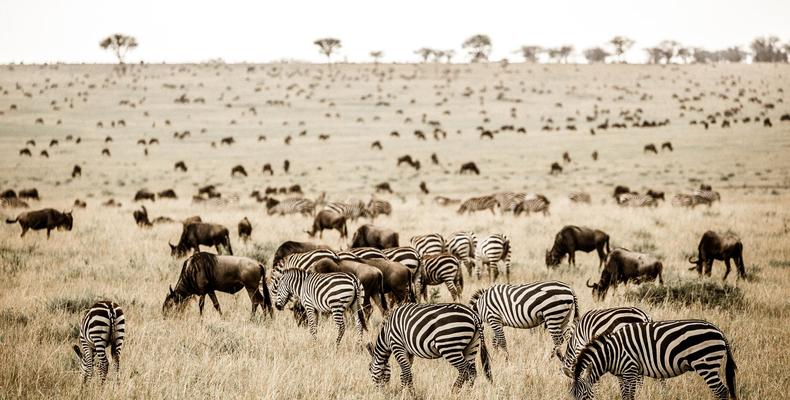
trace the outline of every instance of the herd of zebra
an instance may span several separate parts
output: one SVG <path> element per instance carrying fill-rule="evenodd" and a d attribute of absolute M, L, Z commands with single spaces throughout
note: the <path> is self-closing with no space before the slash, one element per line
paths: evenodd
<path fill-rule="evenodd" d="M 263 263 L 244 257 L 197 252 L 185 260 L 175 290 L 171 287 L 162 308 L 167 317 L 173 309 L 182 310 L 192 296 L 199 295 L 199 308 L 202 314 L 204 297 L 208 295 L 221 315 L 215 291 L 234 293 L 245 287 L 251 299 L 253 317 L 258 306 L 272 313 L 272 302 L 279 311 L 291 302 L 297 322 L 305 320 L 315 340 L 321 314 L 329 314 L 339 330 L 335 343 L 338 347 L 345 332 L 346 312 L 351 311 L 360 344 L 364 343 L 373 304 L 377 302 L 383 318 L 374 341 L 366 345 L 370 357 L 369 372 L 374 384 L 381 388 L 391 377 L 390 357 L 394 357 L 401 370 L 401 385 L 413 395 L 414 389 L 411 366 L 414 356 L 427 359 L 443 358 L 459 371 L 451 390 L 456 393 L 466 384 L 473 385 L 477 374 L 476 359 L 479 353 L 485 377 L 493 383 L 492 365 L 484 334 L 484 323 L 493 331 L 493 347 L 509 357 L 504 327 L 527 329 L 544 326 L 552 340 L 551 356 L 559 358 L 559 370 L 571 379 L 570 392 L 574 399 L 593 399 L 593 387 L 605 373 L 619 377 L 622 399 L 632 399 L 644 376 L 662 380 L 693 371 L 701 376 L 717 399 L 736 398 L 736 366 L 730 345 L 723 333 L 713 324 L 698 320 L 654 321 L 643 311 L 633 306 L 593 310 L 581 314 L 574 289 L 560 281 L 543 281 L 521 284 L 510 284 L 510 242 L 506 235 L 494 234 L 478 240 L 473 232 L 456 232 L 446 240 L 439 233 L 410 237 L 410 246 L 382 249 L 366 247 L 337 251 L 307 242 L 284 242 L 274 255 L 269 277 Z M 84 316 L 79 335 L 80 347 L 73 346 L 82 361 L 83 383 L 92 375 L 94 355 L 98 357 L 102 382 L 107 377 L 109 347 L 117 372 L 126 330 L 125 314 L 115 302 L 103 301 L 94 305 Z M 481 271 L 487 268 L 490 280 L 496 280 L 501 262 L 509 283 L 491 285 L 473 292 L 467 305 L 460 303 L 463 286 L 463 265 L 467 275 L 480 277 Z M 454 303 L 432 303 L 425 295 L 426 286 L 446 284 Z M 378 297 L 368 297 L 369 293 L 378 293 Z"/>

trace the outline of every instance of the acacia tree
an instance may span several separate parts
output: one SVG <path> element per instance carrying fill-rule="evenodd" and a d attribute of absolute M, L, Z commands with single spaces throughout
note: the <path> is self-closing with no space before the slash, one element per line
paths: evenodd
<path fill-rule="evenodd" d="M 435 50 L 430 48 L 424 47 L 419 49 L 414 52 L 415 54 L 419 55 L 422 60 L 423 63 L 427 63 L 428 59 L 433 55 L 435 54 Z"/>
<path fill-rule="evenodd" d="M 383 52 L 381 51 L 371 51 L 369 54 L 370 56 L 373 60 L 375 65 L 378 65 L 379 61 L 379 59 L 383 56 Z"/>
<path fill-rule="evenodd" d="M 111 50 L 118 60 L 119 64 L 124 64 L 124 58 L 128 52 L 136 48 L 138 45 L 137 39 L 132 36 L 116 33 L 105 38 L 99 43 L 100 47 L 105 50 Z"/>
<path fill-rule="evenodd" d="M 538 60 L 538 56 L 542 49 L 540 46 L 528 45 L 523 45 L 520 49 L 515 52 L 520 53 L 526 62 L 532 63 L 536 63 Z"/>
<path fill-rule="evenodd" d="M 634 45 L 635 41 L 627 37 L 618 35 L 612 38 L 609 42 L 612 46 L 614 51 L 614 55 L 618 58 L 620 62 L 625 62 L 624 57 L 624 53 L 626 52 Z"/>
<path fill-rule="evenodd" d="M 342 47 L 339 39 L 329 37 L 315 40 L 314 44 L 319 47 L 319 51 L 327 57 L 327 65 L 331 73 L 331 56 L 333 52 L 337 49 Z"/>
<path fill-rule="evenodd" d="M 448 50 L 444 50 L 444 56 L 446 60 L 446 63 L 450 64 L 452 59 L 456 53 L 455 50 L 449 49 Z"/>
<path fill-rule="evenodd" d="M 482 34 L 477 34 L 472 36 L 462 43 L 462 48 L 467 50 L 471 58 L 471 62 L 476 63 L 474 62 L 488 61 L 492 48 L 492 43 L 489 36 Z"/>
<path fill-rule="evenodd" d="M 756 38 L 751 42 L 750 46 L 753 52 L 754 56 L 753 58 L 754 62 L 787 62 L 787 54 L 779 43 L 780 41 L 778 37 L 772 36 L 770 37 L 760 37 Z"/>
<path fill-rule="evenodd" d="M 562 46 L 558 49 L 559 53 L 559 57 L 560 59 L 563 63 L 567 63 L 569 57 L 573 51 L 574 47 L 570 45 L 566 45 Z"/>
<path fill-rule="evenodd" d="M 605 62 L 605 59 L 611 55 L 611 54 L 606 51 L 600 47 L 595 47 L 587 49 L 583 52 L 584 57 L 588 60 L 589 63 L 596 63 Z"/>
<path fill-rule="evenodd" d="M 663 50 L 659 47 L 651 47 L 643 49 L 648 53 L 648 64 L 660 64 L 661 61 L 664 55 Z"/>
<path fill-rule="evenodd" d="M 680 43 L 676 41 L 672 40 L 665 40 L 659 43 L 658 47 L 661 51 L 662 57 L 665 61 L 666 64 L 669 64 L 674 57 L 678 55 L 678 52 L 680 47 Z"/>

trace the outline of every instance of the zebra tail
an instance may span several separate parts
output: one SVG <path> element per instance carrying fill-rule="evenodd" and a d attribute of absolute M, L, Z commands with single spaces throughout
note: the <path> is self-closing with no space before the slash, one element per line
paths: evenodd
<path fill-rule="evenodd" d="M 77 355 L 80 360 L 82 360 L 82 354 L 80 349 L 78 345 L 74 344 L 76 345 L 73 345 L 73 349 Z"/>
<path fill-rule="evenodd" d="M 265 266 L 259 262 L 259 268 L 261 272 L 261 280 L 260 284 L 263 298 L 264 305 L 268 311 L 271 317 L 273 318 L 273 307 L 271 299 L 270 294 L 266 281 L 266 275 Z"/>
<path fill-rule="evenodd" d="M 356 297 L 353 304 L 356 304 L 356 313 L 363 331 L 367 331 L 368 330 L 365 316 L 362 304 L 364 296 L 364 289 L 361 284 L 357 281 L 355 285 L 356 287 Z"/>
<path fill-rule="evenodd" d="M 573 313 L 574 311 L 573 320 L 574 324 L 578 324 L 580 317 L 580 313 L 578 303 L 578 301 L 575 294 L 574 295 L 574 304 Z"/>
<path fill-rule="evenodd" d="M 482 321 L 478 320 L 477 329 L 480 334 L 480 355 L 481 361 L 486 379 L 490 382 L 494 382 L 493 381 L 490 358 L 488 350 L 486 346 L 486 342 L 484 336 L 484 329 Z"/>
<path fill-rule="evenodd" d="M 730 397 L 735 400 L 737 400 L 736 381 L 736 375 L 737 367 L 732 354 L 729 344 L 727 346 L 727 360 L 725 370 L 726 383 L 729 391 Z"/>
<path fill-rule="evenodd" d="M 408 280 L 409 300 L 409 301 L 413 303 L 417 303 L 417 297 L 414 286 L 413 285 L 413 280 L 411 271 L 409 271 Z"/>

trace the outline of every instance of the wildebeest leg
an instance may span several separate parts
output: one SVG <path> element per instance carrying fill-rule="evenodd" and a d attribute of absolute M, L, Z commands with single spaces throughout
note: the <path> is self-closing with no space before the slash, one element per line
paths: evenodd
<path fill-rule="evenodd" d="M 603 265 L 606 256 L 604 252 L 604 244 L 602 243 L 598 246 L 597 251 L 599 258 L 599 271 Z"/>
<path fill-rule="evenodd" d="M 24 226 L 22 226 L 22 232 L 20 236 L 20 237 L 24 237 L 28 230 L 28 227 Z"/>
<path fill-rule="evenodd" d="M 746 273 L 745 272 L 745 267 L 742 255 L 738 255 L 735 259 L 736 267 L 738 270 L 738 278 L 745 277 Z"/>
<path fill-rule="evenodd" d="M 575 250 L 574 248 L 570 248 L 568 252 L 569 262 L 569 266 L 571 266 L 576 267 L 575 256 Z"/>
<path fill-rule="evenodd" d="M 722 279 L 725 280 L 726 280 L 727 277 L 731 270 L 730 258 L 729 257 L 725 257 L 724 259 L 725 267 L 726 265 L 725 273 Z"/>
<path fill-rule="evenodd" d="M 250 319 L 252 320 L 254 317 L 258 306 L 260 305 L 262 312 L 264 311 L 262 301 L 263 303 L 263 298 L 259 291 L 257 287 L 251 288 L 247 288 L 248 293 L 252 306 Z"/>
<path fill-rule="evenodd" d="M 224 237 L 224 244 L 227 248 L 228 251 L 230 255 L 233 255 L 231 244 L 229 237 L 229 235 Z"/>
<path fill-rule="evenodd" d="M 205 294 L 199 296 L 198 307 L 199 305 L 199 313 L 202 317 L 205 301 Z"/>
<path fill-rule="evenodd" d="M 215 309 L 217 310 L 221 317 L 222 314 L 222 310 L 221 312 L 220 304 L 218 302 L 218 300 L 214 291 L 210 291 L 209 293 L 208 291 L 208 296 L 209 296 L 213 304 Z"/>
<path fill-rule="evenodd" d="M 712 258 L 706 261 L 705 270 L 705 275 L 709 277 L 711 276 L 712 267 L 713 263 L 714 260 Z"/>
<path fill-rule="evenodd" d="M 48 241 L 50 239 L 51 229 L 49 228 L 47 228 L 47 237 Z"/>

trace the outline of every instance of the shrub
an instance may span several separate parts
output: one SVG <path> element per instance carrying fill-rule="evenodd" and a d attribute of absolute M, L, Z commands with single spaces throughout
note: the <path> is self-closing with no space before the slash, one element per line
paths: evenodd
<path fill-rule="evenodd" d="M 683 283 L 662 285 L 648 284 L 640 285 L 637 289 L 626 292 L 626 298 L 630 300 L 637 300 L 654 305 L 671 304 L 679 306 L 686 306 L 698 304 L 704 307 L 741 310 L 746 304 L 743 293 L 740 288 L 725 284 L 721 285 L 708 281 L 688 281 Z"/>

